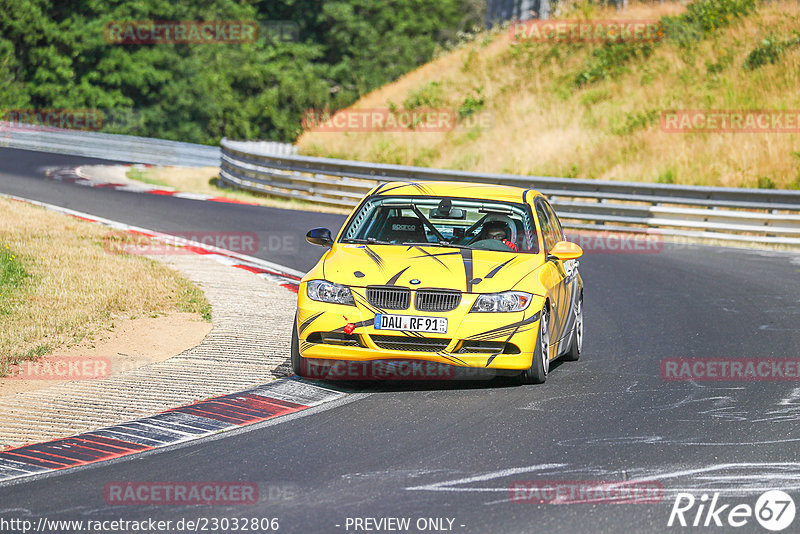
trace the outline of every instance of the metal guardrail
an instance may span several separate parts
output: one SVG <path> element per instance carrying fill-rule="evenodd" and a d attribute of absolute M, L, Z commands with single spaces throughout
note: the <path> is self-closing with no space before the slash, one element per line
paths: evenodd
<path fill-rule="evenodd" d="M 184 166 L 219 166 L 221 154 L 219 147 L 150 138 L 74 130 L 60 129 L 5 122 L 0 122 L 0 147 L 6 147 L 74 155 L 126 162 L 159 165 Z M 296 154 L 296 147 L 286 143 L 263 142 L 254 144 L 261 152 L 288 155 Z"/>
<path fill-rule="evenodd" d="M 461 181 L 510 185 L 537 190 L 549 197 L 565 227 L 575 229 L 654 233 L 671 236 L 794 245 L 800 245 L 800 191 L 749 189 L 576 179 L 479 173 L 300 156 L 274 155 L 253 143 L 223 139 L 220 179 L 231 186 L 280 197 L 299 199 L 332 206 L 351 207 L 377 183 L 388 181 Z"/>

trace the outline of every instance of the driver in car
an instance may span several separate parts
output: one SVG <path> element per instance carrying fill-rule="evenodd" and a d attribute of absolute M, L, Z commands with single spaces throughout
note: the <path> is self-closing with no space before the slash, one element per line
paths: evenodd
<path fill-rule="evenodd" d="M 511 249 L 512 251 L 517 252 L 517 245 L 510 240 L 510 232 L 507 223 L 501 220 L 491 220 L 484 224 L 483 233 L 486 239 L 493 239 L 501 241 Z"/>

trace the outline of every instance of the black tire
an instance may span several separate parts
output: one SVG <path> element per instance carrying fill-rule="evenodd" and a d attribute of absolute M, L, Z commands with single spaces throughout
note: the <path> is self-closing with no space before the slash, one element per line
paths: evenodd
<path fill-rule="evenodd" d="M 299 376 L 303 376 L 302 371 L 302 358 L 299 351 L 299 337 L 297 329 L 297 316 L 296 314 L 292 327 L 291 352 L 291 366 L 294 373 Z"/>
<path fill-rule="evenodd" d="M 583 298 L 582 295 L 578 299 L 575 311 L 576 316 L 575 321 L 574 334 L 568 351 L 561 357 L 566 361 L 578 361 L 582 352 L 583 330 Z"/>
<path fill-rule="evenodd" d="M 541 317 L 539 323 L 539 330 L 533 354 L 531 367 L 519 375 L 519 382 L 522 384 L 541 384 L 545 382 L 549 371 L 549 354 L 551 349 L 548 330 L 550 314 L 546 304 L 541 313 Z"/>

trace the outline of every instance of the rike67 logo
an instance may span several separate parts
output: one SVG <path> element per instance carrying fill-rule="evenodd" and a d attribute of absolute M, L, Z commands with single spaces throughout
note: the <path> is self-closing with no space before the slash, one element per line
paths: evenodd
<path fill-rule="evenodd" d="M 757 498 L 754 507 L 747 503 L 720 503 L 720 495 L 717 491 L 711 496 L 705 493 L 697 499 L 693 494 L 681 492 L 677 494 L 666 526 L 719 527 L 730 527 L 737 528 L 749 524 L 753 518 L 764 528 L 770 531 L 782 531 L 792 524 L 796 513 L 795 504 L 791 496 L 781 490 L 769 490 Z"/>

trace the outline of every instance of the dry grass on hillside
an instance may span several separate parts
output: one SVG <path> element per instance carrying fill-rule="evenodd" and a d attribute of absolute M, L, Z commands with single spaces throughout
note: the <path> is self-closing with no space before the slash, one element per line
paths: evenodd
<path fill-rule="evenodd" d="M 761 110 L 800 110 L 800 46 L 789 49 L 775 62 L 750 71 L 743 66 L 748 54 L 766 37 L 785 39 L 800 31 L 800 4 L 786 1 L 760 4 L 756 13 L 709 34 L 686 49 L 669 40 L 657 44 L 648 59 L 633 59 L 611 77 L 580 86 L 573 80 L 585 68 L 596 45 L 537 43 L 513 46 L 506 31 L 483 36 L 360 99 L 355 108 L 402 107 L 409 97 L 422 98 L 440 108 L 460 109 L 471 98 L 485 100 L 480 112 L 490 119 L 487 126 L 462 126 L 448 132 L 422 133 L 412 131 L 395 133 L 307 132 L 298 141 L 302 154 L 478 171 L 620 180 L 749 187 L 774 185 L 781 188 L 800 187 L 800 133 L 668 133 L 659 129 L 660 112 L 673 109 Z M 680 3 L 634 4 L 625 12 L 597 9 L 583 4 L 563 18 L 622 19 L 654 19 L 685 10 Z"/>

